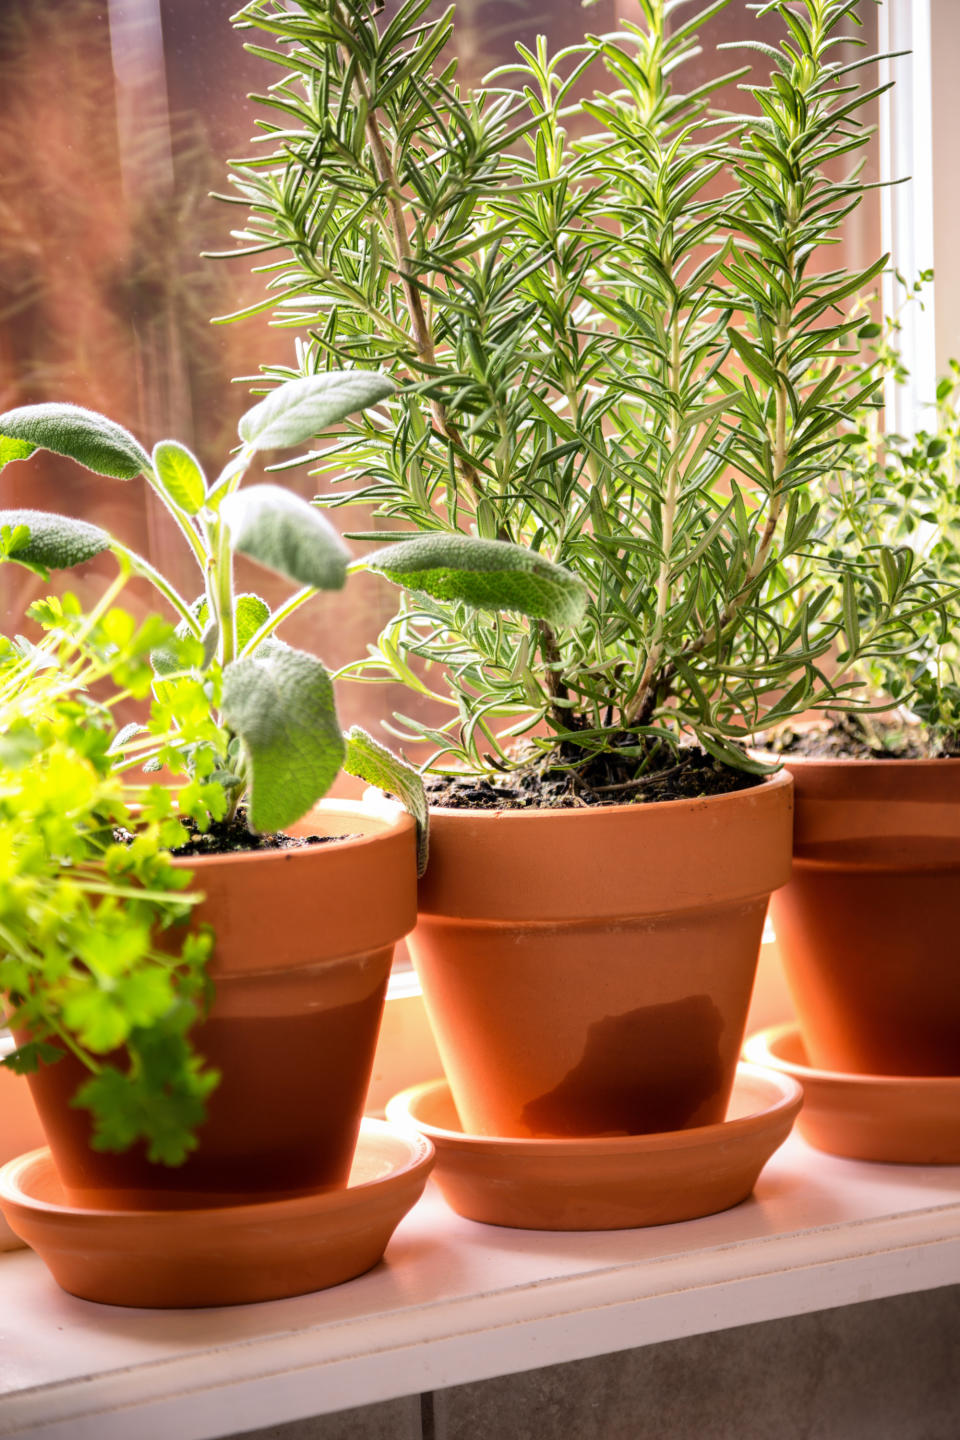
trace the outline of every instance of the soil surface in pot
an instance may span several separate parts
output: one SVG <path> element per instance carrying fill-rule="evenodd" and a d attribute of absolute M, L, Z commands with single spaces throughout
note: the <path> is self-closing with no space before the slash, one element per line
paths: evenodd
<path fill-rule="evenodd" d="M 933 739 L 920 724 L 901 719 L 881 716 L 872 717 L 868 720 L 851 714 L 830 716 L 823 723 L 797 727 L 787 726 L 758 737 L 758 742 L 765 749 L 781 755 L 821 759 L 913 759 L 956 758 L 960 753 L 960 744 L 948 745 Z"/>
<path fill-rule="evenodd" d="M 237 852 L 255 852 L 298 849 L 311 844 L 323 844 L 355 837 L 346 834 L 333 836 L 313 834 L 305 836 L 292 836 L 282 832 L 274 834 L 261 834 L 251 831 L 248 827 L 245 807 L 240 807 L 232 818 L 212 824 L 206 832 L 201 832 L 191 818 L 183 818 L 182 823 L 190 835 L 190 840 L 170 853 L 178 857 L 190 857 L 227 854 Z M 133 839 L 125 832 L 117 832 L 120 839 Z"/>
<path fill-rule="evenodd" d="M 728 766 L 694 746 L 684 747 L 678 752 L 663 744 L 641 763 L 636 736 L 624 735 L 616 747 L 592 757 L 585 763 L 562 747 L 515 771 L 485 777 L 465 776 L 427 777 L 425 784 L 429 804 L 447 808 L 480 810 L 565 809 L 691 799 L 749 789 L 761 783 L 764 777 Z"/>

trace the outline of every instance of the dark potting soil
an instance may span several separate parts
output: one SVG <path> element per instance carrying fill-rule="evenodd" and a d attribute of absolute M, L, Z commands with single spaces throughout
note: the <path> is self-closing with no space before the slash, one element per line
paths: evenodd
<path fill-rule="evenodd" d="M 850 713 L 828 717 L 824 722 L 795 728 L 787 726 L 758 738 L 758 745 L 777 754 L 816 758 L 897 760 L 956 757 L 958 751 L 933 741 L 921 725 L 900 719 L 877 716 L 867 720 Z"/>
<path fill-rule="evenodd" d="M 532 808 L 567 809 L 697 798 L 751 788 L 761 782 L 763 777 L 722 764 L 697 746 L 683 747 L 677 752 L 665 744 L 641 762 L 635 754 L 618 754 L 615 748 L 592 757 L 585 763 L 576 764 L 560 752 L 551 752 L 536 762 L 499 776 L 478 777 L 468 776 L 427 777 L 425 783 L 429 804 L 454 809 L 513 810 Z M 635 737 L 625 739 L 635 749 Z"/>
<path fill-rule="evenodd" d="M 310 844 L 322 844 L 353 837 L 346 835 L 320 835 L 292 836 L 284 833 L 262 834 L 251 832 L 248 827 L 245 807 L 240 807 L 231 819 L 212 823 L 207 832 L 201 832 L 191 818 L 183 818 L 182 823 L 190 835 L 189 841 L 171 852 L 176 857 L 191 857 L 234 853 L 298 849 Z M 117 831 L 117 838 L 123 840 L 132 838 L 125 832 Z"/>

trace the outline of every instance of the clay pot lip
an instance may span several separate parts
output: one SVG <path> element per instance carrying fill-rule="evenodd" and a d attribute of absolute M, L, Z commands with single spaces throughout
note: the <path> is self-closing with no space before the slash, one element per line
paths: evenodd
<path fill-rule="evenodd" d="M 631 1156 L 703 1147 L 720 1139 L 735 1140 L 759 1129 L 766 1129 L 777 1116 L 792 1120 L 802 1106 L 803 1092 L 800 1083 L 782 1070 L 741 1061 L 737 1067 L 737 1078 L 747 1078 L 766 1085 L 771 1093 L 771 1103 L 748 1115 L 683 1130 L 653 1132 L 641 1135 L 558 1138 L 480 1136 L 436 1126 L 418 1118 L 415 1113 L 417 1100 L 450 1086 L 442 1077 L 410 1087 L 391 1098 L 386 1107 L 387 1118 L 407 1131 L 413 1130 L 431 1138 L 438 1149 L 465 1152 L 510 1152 L 516 1158 Z"/>
<path fill-rule="evenodd" d="M 416 1178 L 426 1179 L 435 1162 L 435 1148 L 428 1135 L 368 1117 L 363 1118 L 359 1142 L 389 1138 L 405 1150 L 385 1175 L 347 1186 L 282 1199 L 184 1209 L 146 1209 L 142 1210 L 91 1208 L 43 1200 L 30 1194 L 29 1177 L 44 1165 L 56 1168 L 48 1145 L 26 1152 L 0 1167 L 0 1205 L 29 1212 L 36 1220 L 117 1226 L 133 1231 L 151 1223 L 171 1230 L 192 1223 L 208 1229 L 214 1222 L 238 1228 L 253 1223 L 277 1222 L 323 1211 L 334 1212 L 347 1211 L 363 1203 L 374 1191 Z"/>
<path fill-rule="evenodd" d="M 598 824 L 601 816 L 615 818 L 630 814 L 678 813 L 684 808 L 690 811 L 707 805 L 718 808 L 736 802 L 742 802 L 744 797 L 761 791 L 788 788 L 792 782 L 792 778 L 784 767 L 775 773 L 764 777 L 760 786 L 720 794 L 638 804 L 625 804 L 571 808 L 530 807 L 522 809 L 472 809 L 468 807 L 429 806 L 430 816 L 458 820 L 468 818 L 480 821 L 506 820 L 510 821 L 556 819 L 569 823 L 575 818 L 589 816 Z"/>
<path fill-rule="evenodd" d="M 830 757 L 775 755 L 771 752 L 758 750 L 753 752 L 765 760 L 777 758 L 784 769 L 794 766 L 810 770 L 817 767 L 830 768 L 865 769 L 895 767 L 899 770 L 909 767 L 916 769 L 960 767 L 960 756 L 920 757 Z"/>
<path fill-rule="evenodd" d="M 413 830 L 415 823 L 413 816 L 398 804 L 331 799 L 322 799 L 296 824 L 304 827 L 317 812 L 332 815 L 341 814 L 350 817 L 378 821 L 378 827 L 369 833 L 338 840 L 330 847 L 322 843 L 314 843 L 298 848 L 173 857 L 172 864 L 176 867 L 201 872 L 216 865 L 279 864 L 327 853 L 360 855 L 363 849 L 382 842 L 386 838 Z"/>
<path fill-rule="evenodd" d="M 904 1088 L 931 1092 L 939 1090 L 953 1091 L 960 1104 L 960 1076 L 943 1076 L 935 1075 L 913 1076 L 864 1074 L 842 1071 L 825 1070 L 785 1058 L 780 1052 L 780 1045 L 786 1039 L 800 1036 L 800 1026 L 793 1021 L 769 1027 L 750 1036 L 744 1044 L 742 1053 L 748 1063 L 757 1068 L 770 1070 L 796 1079 L 802 1084 L 830 1084 L 876 1092 L 889 1091 L 903 1092 Z"/>

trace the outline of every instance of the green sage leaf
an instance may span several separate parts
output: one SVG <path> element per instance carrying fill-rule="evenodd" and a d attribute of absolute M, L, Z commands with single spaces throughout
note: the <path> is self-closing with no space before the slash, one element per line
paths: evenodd
<path fill-rule="evenodd" d="M 136 439 L 122 427 L 98 413 L 70 404 L 48 403 L 17 408 L 0 415 L 0 465 L 12 459 L 25 458 L 36 449 L 44 449 L 71 459 L 100 475 L 129 480 L 150 469 L 150 458 Z M 20 446 L 19 453 L 11 453 L 11 441 Z"/>
<path fill-rule="evenodd" d="M 270 608 L 260 596 L 252 593 L 246 593 L 237 597 L 235 605 L 235 619 L 238 649 L 242 649 L 270 617 Z"/>
<path fill-rule="evenodd" d="M 238 491 L 224 499 L 220 512 L 229 529 L 232 549 L 300 584 L 326 590 L 340 589 L 344 585 L 350 552 L 335 529 L 320 511 L 288 490 L 273 484 L 260 484 Z"/>
<path fill-rule="evenodd" d="M 389 377 L 377 371 L 350 369 L 329 372 L 287 382 L 273 391 L 241 418 L 239 425 L 240 438 L 251 448 L 261 450 L 299 445 L 320 434 L 347 416 L 377 403 L 394 393 L 396 386 Z"/>
<path fill-rule="evenodd" d="M 484 609 L 513 611 L 557 625 L 574 626 L 583 618 L 589 596 L 583 584 L 569 571 L 522 546 L 456 534 L 440 532 L 389 545 L 364 558 L 364 565 L 407 589 L 441 600 L 463 602 Z"/>
<path fill-rule="evenodd" d="M 206 494 L 206 484 L 204 475 L 198 461 L 188 448 L 173 440 L 164 440 L 155 445 L 152 458 L 154 470 L 164 491 L 182 511 L 190 515 L 196 515 L 204 505 Z"/>
<path fill-rule="evenodd" d="M 3 558 L 19 563 L 44 575 L 51 570 L 70 568 L 90 559 L 109 548 L 111 540 L 106 531 L 88 522 L 54 513 L 27 509 L 0 510 L 0 530 L 6 542 Z"/>
<path fill-rule="evenodd" d="M 336 713 L 332 682 L 326 668 L 313 656 L 269 639 L 251 656 L 229 663 L 223 673 L 222 712 L 229 727 L 241 739 L 248 758 L 250 779 L 249 820 L 254 831 L 272 833 L 297 821 L 326 793 L 341 768 L 346 748 Z"/>
<path fill-rule="evenodd" d="M 428 858 L 428 843 L 429 811 L 422 779 L 418 771 L 378 742 L 359 726 L 353 726 L 346 734 L 346 752 L 342 768 L 349 774 L 396 796 L 415 819 L 417 828 L 417 853 L 418 875 L 422 876 L 426 869 Z"/>

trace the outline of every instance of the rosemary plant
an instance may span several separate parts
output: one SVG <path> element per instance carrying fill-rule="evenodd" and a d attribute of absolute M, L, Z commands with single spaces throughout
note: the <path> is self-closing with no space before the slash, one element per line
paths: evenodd
<path fill-rule="evenodd" d="M 552 56 L 542 39 L 468 95 L 456 85 L 451 14 L 426 20 L 427 0 L 405 0 L 390 19 L 375 0 L 249 0 L 235 21 L 257 38 L 248 48 L 282 73 L 264 96 L 259 151 L 233 167 L 234 200 L 250 212 L 237 236 L 268 281 L 264 307 L 299 333 L 295 366 L 267 376 L 312 375 L 342 364 L 388 368 L 403 383 L 381 415 L 355 416 L 315 454 L 316 473 L 340 482 L 362 466 L 364 482 L 317 498 L 320 505 L 369 504 L 391 526 L 367 564 L 406 587 L 402 610 L 353 673 L 361 679 L 398 679 L 432 695 L 447 715 L 433 724 L 398 715 L 395 733 L 431 744 L 430 768 L 484 772 L 530 763 L 531 747 L 589 802 L 640 790 L 683 740 L 696 739 L 721 768 L 757 769 L 741 744 L 761 723 L 804 710 L 824 694 L 856 701 L 856 680 L 832 681 L 820 663 L 842 637 L 842 582 L 815 578 L 803 561 L 817 540 L 818 513 L 809 482 L 838 466 L 881 376 L 862 361 L 852 300 L 881 271 L 883 257 L 854 272 L 822 266 L 864 191 L 857 158 L 869 135 L 860 113 L 879 92 L 857 82 L 874 57 L 848 58 L 858 22 L 854 0 L 773 0 L 751 8 L 782 23 L 778 47 L 750 43 L 770 79 L 743 84 L 753 103 L 745 114 L 717 113 L 711 84 L 683 91 L 683 65 L 698 52 L 697 33 L 726 0 L 686 19 L 683 0 L 639 0 L 637 21 Z M 459 603 L 423 574 L 421 558 L 458 535 L 517 543 L 574 573 L 590 597 L 584 618 L 532 619 Z M 881 587 L 878 623 L 863 653 L 851 642 L 847 659 L 864 661 L 896 643 L 897 594 Z"/>

